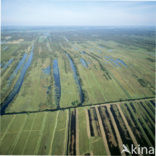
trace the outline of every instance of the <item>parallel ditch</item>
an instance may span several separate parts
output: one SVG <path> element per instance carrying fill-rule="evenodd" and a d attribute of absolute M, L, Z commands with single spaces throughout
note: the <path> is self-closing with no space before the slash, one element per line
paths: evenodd
<path fill-rule="evenodd" d="M 101 132 L 98 120 L 95 108 L 94 107 L 89 109 L 88 110 L 89 121 L 90 129 L 91 136 L 101 136 Z"/>
<path fill-rule="evenodd" d="M 130 116 L 130 120 L 127 116 L 128 115 L 125 115 L 128 122 L 130 126 L 131 127 L 134 134 L 139 145 L 140 144 L 142 146 L 147 146 L 148 148 L 148 144 L 143 135 L 140 131 L 140 129 L 137 122 L 136 121 L 136 120 L 132 114 L 132 113 L 126 103 L 125 105 Z"/>
<path fill-rule="evenodd" d="M 110 108 L 111 111 L 114 118 L 120 134 L 122 140 L 124 145 L 128 145 L 129 148 L 131 148 L 131 144 L 133 144 L 132 140 L 127 129 L 121 116 L 116 105 L 112 105 Z"/>
<path fill-rule="evenodd" d="M 33 52 L 34 48 L 33 46 L 29 56 L 28 60 L 25 64 L 16 83 L 13 89 L 10 93 L 1 104 L 1 114 L 4 114 L 5 112 L 5 110 L 12 101 L 14 98 L 18 93 L 23 83 L 26 72 L 31 64 L 33 57 Z"/>
<path fill-rule="evenodd" d="M 116 135 L 112 122 L 108 112 L 107 107 L 100 107 L 98 108 L 102 121 L 102 122 L 106 136 L 106 138 L 108 142 L 108 146 L 112 155 L 118 155 L 122 154 L 120 152 L 120 150 L 118 146 L 117 136 Z"/>
<path fill-rule="evenodd" d="M 69 118 L 68 131 L 67 146 L 66 156 L 67 155 L 76 155 L 76 109 L 75 109 L 71 111 L 69 111 Z"/>

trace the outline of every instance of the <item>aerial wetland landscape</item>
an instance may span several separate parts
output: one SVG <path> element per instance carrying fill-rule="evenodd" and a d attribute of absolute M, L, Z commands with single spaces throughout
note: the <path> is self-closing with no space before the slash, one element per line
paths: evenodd
<path fill-rule="evenodd" d="M 0 110 L 1 114 L 0 147 L 0 154 L 34 155 L 130 155 L 132 154 L 122 152 L 122 146 L 123 144 L 130 149 L 132 144 L 137 146 L 148 147 L 155 147 L 155 27 L 54 27 L 11 27 L 2 29 L 1 42 L 1 62 L 0 66 L 1 78 L 1 105 Z"/>

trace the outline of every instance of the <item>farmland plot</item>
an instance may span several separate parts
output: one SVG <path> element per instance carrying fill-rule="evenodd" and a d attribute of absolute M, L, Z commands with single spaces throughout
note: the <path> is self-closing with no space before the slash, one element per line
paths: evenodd
<path fill-rule="evenodd" d="M 43 113 L 20 115 L 11 115 L 2 117 L 1 122 L 3 127 L 1 133 L 0 150 L 0 154 L 38 154 L 49 154 L 52 148 L 51 146 L 54 138 L 55 130 L 57 122 L 57 116 L 58 112 L 54 113 Z M 11 139 L 11 142 L 8 140 Z M 63 120 L 62 118 L 61 121 Z M 21 126 L 16 126 L 19 125 Z"/>
<path fill-rule="evenodd" d="M 65 55 L 61 56 L 59 55 L 58 61 L 59 63 L 60 74 L 61 90 L 61 94 L 60 107 L 65 107 L 74 106 L 74 105 L 76 106 L 79 100 L 79 95 L 77 91 L 76 85 L 74 80 L 71 68 L 68 60 L 66 56 Z M 68 97 L 67 95 L 68 92 Z"/>
<path fill-rule="evenodd" d="M 45 107 L 45 103 L 48 105 L 47 100 L 47 92 L 46 94 L 47 89 L 50 84 L 50 75 L 49 77 L 45 75 L 44 77 L 44 74 L 41 69 L 45 66 L 46 66 L 50 65 L 48 64 L 49 60 L 47 59 L 43 65 L 39 59 L 37 62 L 37 67 L 34 62 L 32 65 L 31 71 L 28 74 L 21 88 L 21 90 L 19 94 L 10 106 L 7 111 L 9 112 L 24 111 L 39 110 Z M 52 105 L 51 105 L 48 107 L 52 107 Z M 30 102 L 31 100 L 31 104 Z"/>
<path fill-rule="evenodd" d="M 132 102 L 130 106 L 130 104 L 121 105 L 122 108 L 125 113 L 125 116 L 130 126 L 131 127 L 136 138 L 136 139 L 141 146 L 153 146 L 154 144 L 154 125 L 150 123 L 150 122 L 152 118 L 150 117 L 149 116 L 147 111 L 142 109 L 145 109 L 141 107 L 144 107 L 138 103 L 139 104 L 132 104 Z M 136 107 L 140 108 L 138 112 L 136 112 Z M 144 112 L 144 114 L 140 111 L 143 110 Z M 150 129 L 148 125 L 152 126 L 151 127 L 151 129 Z M 153 117 L 154 113 L 154 112 L 151 114 Z M 148 120 L 148 122 L 147 123 L 144 121 Z M 147 119 L 151 118 L 150 119 L 150 120 Z M 152 109 L 154 110 L 154 108 Z"/>
<path fill-rule="evenodd" d="M 83 28 L 72 28 L 72 31 L 59 31 L 55 28 L 48 28 L 45 30 L 34 30 L 14 32 L 10 30 L 2 35 L 2 60 L 0 65 L 1 73 L 1 107 L 0 154 L 34 155 L 119 155 L 129 155 L 126 153 L 121 153 L 123 144 L 130 149 L 132 144 L 149 147 L 155 147 L 154 139 L 155 135 L 155 98 L 155 78 L 154 41 L 154 36 L 150 30 L 146 31 L 142 30 L 138 32 L 130 29 L 131 36 L 124 31 L 120 30 L 103 28 L 92 30 L 89 28 L 84 31 Z M 144 35 L 144 40 L 141 39 Z M 15 95 L 14 91 L 17 91 Z"/>
<path fill-rule="evenodd" d="M 0 154 L 70 154 L 91 155 L 103 155 L 111 153 L 111 155 L 121 154 L 122 144 L 124 144 L 130 148 L 131 144 L 143 146 L 154 146 L 154 125 L 153 121 L 154 113 L 153 99 L 149 100 L 140 100 L 132 102 L 123 103 L 106 104 L 103 106 L 89 107 L 79 108 L 68 110 L 57 111 L 51 112 L 45 112 L 25 114 L 9 115 L 3 115 L 1 118 L 1 126 L 0 149 Z M 147 108 L 147 104 L 151 106 Z M 136 114 L 136 110 L 140 111 Z M 148 111 L 151 112 L 149 115 Z"/>

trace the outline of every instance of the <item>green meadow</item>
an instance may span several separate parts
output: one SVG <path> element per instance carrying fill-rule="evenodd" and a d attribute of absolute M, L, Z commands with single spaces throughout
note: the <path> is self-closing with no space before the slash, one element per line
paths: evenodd
<path fill-rule="evenodd" d="M 1 56 L 1 64 L 0 68 L 1 76 L 1 107 L 0 154 L 34 155 L 117 155 L 121 155 L 121 145 L 126 144 L 129 148 L 132 143 L 147 147 L 154 146 L 155 98 L 155 32 L 154 28 L 148 28 L 140 27 L 139 32 L 134 28 L 110 28 L 105 27 L 99 28 L 98 27 L 85 29 L 86 28 L 73 27 L 60 31 L 53 27 L 45 29 L 32 27 L 25 30 L 16 29 L 2 30 Z"/>

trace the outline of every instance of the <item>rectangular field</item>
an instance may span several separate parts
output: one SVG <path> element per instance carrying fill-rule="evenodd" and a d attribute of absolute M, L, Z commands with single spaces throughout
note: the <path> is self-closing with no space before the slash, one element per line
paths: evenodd
<path fill-rule="evenodd" d="M 100 105 L 89 107 L 85 107 L 58 111 L 46 112 L 22 114 L 6 115 L 1 116 L 1 126 L 0 149 L 0 154 L 30 154 L 28 155 L 37 154 L 42 155 L 53 154 L 57 155 L 61 154 L 68 155 L 76 154 L 85 155 L 104 155 L 108 154 L 115 155 L 121 155 L 122 148 L 122 144 L 126 145 L 129 148 L 131 148 L 131 144 L 149 147 L 154 147 L 154 111 L 154 99 L 150 99 L 148 100 L 136 100 L 129 102 L 113 103 Z"/>

